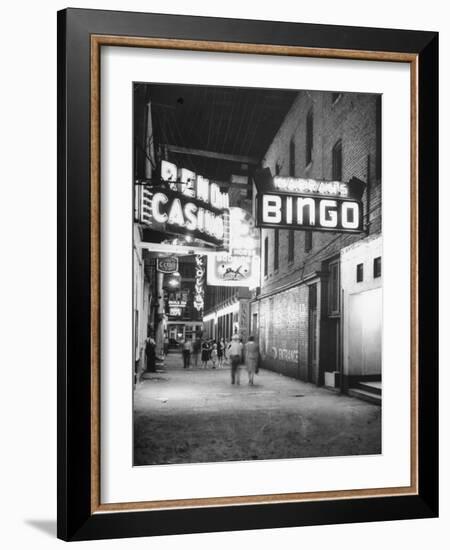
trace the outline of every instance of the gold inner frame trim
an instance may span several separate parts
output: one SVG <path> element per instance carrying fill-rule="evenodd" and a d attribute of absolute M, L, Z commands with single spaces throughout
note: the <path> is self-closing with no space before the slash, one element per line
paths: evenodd
<path fill-rule="evenodd" d="M 90 134 L 91 220 L 91 326 L 91 514 L 123 511 L 210 507 L 241 505 L 367 498 L 413 495 L 418 494 L 418 298 L 418 75 L 418 55 L 410 53 L 317 48 L 260 44 L 134 37 L 107 35 L 91 35 L 91 68 L 90 108 L 91 122 Z M 380 61 L 410 63 L 410 88 L 411 110 L 410 122 L 411 138 L 411 195 L 410 200 L 411 246 L 411 372 L 411 414 L 410 485 L 405 487 L 369 488 L 365 489 L 221 497 L 112 503 L 101 504 L 100 442 L 100 251 L 100 56 L 102 46 L 109 46 L 233 53 Z"/>

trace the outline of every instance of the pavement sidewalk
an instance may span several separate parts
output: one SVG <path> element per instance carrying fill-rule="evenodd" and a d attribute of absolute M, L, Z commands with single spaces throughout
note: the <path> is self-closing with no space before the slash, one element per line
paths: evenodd
<path fill-rule="evenodd" d="M 231 385 L 229 366 L 219 369 L 182 368 L 182 357 L 172 353 L 167 356 L 164 372 L 148 373 L 134 391 L 135 465 L 152 464 L 206 462 L 216 461 L 336 456 L 359 454 L 377 454 L 381 452 L 381 407 L 348 396 L 336 394 L 325 389 L 265 370 L 255 377 L 255 386 L 249 386 L 245 369 L 241 368 L 241 386 Z"/>

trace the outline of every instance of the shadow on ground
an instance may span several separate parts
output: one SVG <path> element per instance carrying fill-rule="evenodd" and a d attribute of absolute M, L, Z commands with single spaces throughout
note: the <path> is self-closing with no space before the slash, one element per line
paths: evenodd
<path fill-rule="evenodd" d="M 25 522 L 26 524 L 31 526 L 45 534 L 51 536 L 52 538 L 56 538 L 57 528 L 56 520 L 27 519 Z"/>

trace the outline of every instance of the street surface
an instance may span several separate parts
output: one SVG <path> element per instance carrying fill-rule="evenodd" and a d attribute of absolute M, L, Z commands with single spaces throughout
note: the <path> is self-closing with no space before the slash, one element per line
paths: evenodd
<path fill-rule="evenodd" d="M 381 408 L 352 397 L 340 395 L 325 389 L 265 370 L 255 376 L 255 386 L 249 386 L 246 369 L 241 367 L 241 385 L 230 385 L 230 366 L 213 370 L 210 365 L 207 370 L 198 368 L 183 369 L 181 355 L 173 352 L 167 356 L 164 372 L 146 373 L 144 379 L 136 387 L 134 399 L 135 465 L 189 463 L 351 455 L 356 454 L 377 454 L 381 452 Z"/>

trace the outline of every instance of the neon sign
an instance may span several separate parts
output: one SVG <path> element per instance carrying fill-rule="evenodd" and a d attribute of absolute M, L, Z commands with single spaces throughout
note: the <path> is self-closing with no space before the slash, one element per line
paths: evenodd
<path fill-rule="evenodd" d="M 209 236 L 219 240 L 223 240 L 225 232 L 225 221 L 222 213 L 218 213 L 206 208 L 197 205 L 193 202 L 184 200 L 184 198 L 175 196 L 161 190 L 153 194 L 146 190 L 147 194 L 146 198 L 149 204 L 153 219 L 158 224 L 165 224 L 185 229 L 194 233 L 197 231 L 203 235 Z"/>
<path fill-rule="evenodd" d="M 180 307 L 170 307 L 169 310 L 169 316 L 174 317 L 181 317 L 183 314 L 183 309 Z"/>
<path fill-rule="evenodd" d="M 361 199 L 365 184 L 356 178 L 352 178 L 348 183 L 337 181 L 328 181 L 300 178 L 275 176 L 273 179 L 269 170 L 265 169 L 256 177 L 257 191 L 256 204 L 257 226 L 264 227 L 287 229 L 299 229 L 319 231 L 332 231 L 348 233 L 357 233 L 363 231 L 363 207 Z"/>
<path fill-rule="evenodd" d="M 280 195 L 272 193 L 264 193 L 257 196 L 257 218 L 259 226 L 288 229 L 304 229 L 324 231 L 359 232 L 363 230 L 362 209 L 362 204 L 358 201 L 307 196 Z"/>
<path fill-rule="evenodd" d="M 157 271 L 168 274 L 173 273 L 178 271 L 178 257 L 161 257 L 157 258 L 157 262 L 156 265 Z"/>
<path fill-rule="evenodd" d="M 139 221 L 157 231 L 186 235 L 194 237 L 221 248 L 226 248 L 228 244 L 229 221 L 228 214 L 229 199 L 227 193 L 221 192 L 218 185 L 184 168 L 179 169 L 173 164 L 166 161 L 161 161 L 161 178 L 156 184 L 152 182 L 137 186 L 136 205 L 136 213 Z"/>
<path fill-rule="evenodd" d="M 194 295 L 194 299 L 193 303 L 194 307 L 198 312 L 203 311 L 204 305 L 204 293 L 205 271 L 205 263 L 206 257 L 199 255 L 195 255 L 195 278 Z"/>
<path fill-rule="evenodd" d="M 230 207 L 230 243 L 229 252 L 210 254 L 208 258 L 207 284 L 213 286 L 242 286 L 252 288 L 257 287 L 259 276 L 259 231 L 252 216 L 248 212 L 241 208 L 235 207 Z"/>
<path fill-rule="evenodd" d="M 347 183 L 336 181 L 323 181 L 319 180 L 289 177 L 285 177 L 275 176 L 273 179 L 273 185 L 275 189 L 291 193 L 310 194 L 327 195 L 331 195 L 344 197 L 348 197 L 349 193 L 349 189 Z"/>

